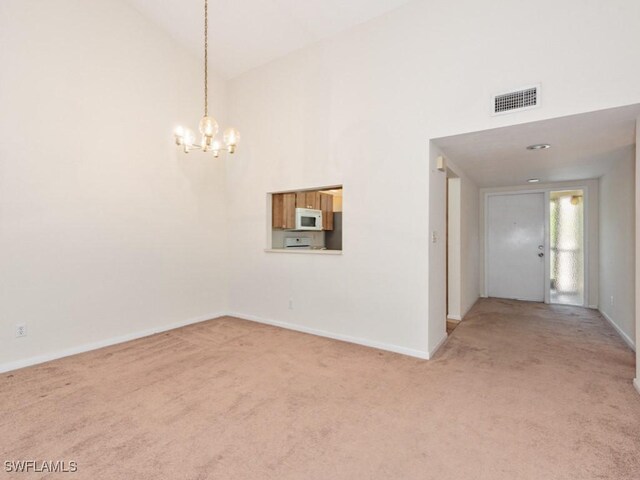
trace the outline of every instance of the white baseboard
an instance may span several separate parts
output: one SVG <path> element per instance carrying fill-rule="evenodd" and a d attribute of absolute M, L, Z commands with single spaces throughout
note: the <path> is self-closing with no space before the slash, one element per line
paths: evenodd
<path fill-rule="evenodd" d="M 474 307 L 481 297 L 478 296 L 471 305 L 468 306 L 466 310 L 462 313 L 461 318 L 461 320 L 468 314 L 470 310 Z"/>
<path fill-rule="evenodd" d="M 347 335 L 338 334 L 322 330 L 279 321 L 270 320 L 255 316 L 236 313 L 228 313 L 217 312 L 217 313 L 205 315 L 194 318 L 115 337 L 88 343 L 78 346 L 28 358 L 0 364 L 0 373 L 3 373 L 94 350 L 130 341 L 189 325 L 225 316 L 231 316 L 242 319 L 333 339 L 393 352 L 426 360 L 433 357 L 436 352 L 447 340 L 446 334 L 431 351 L 424 351 Z"/>
<path fill-rule="evenodd" d="M 6 363 L 0 365 L 0 373 L 11 371 L 65 357 L 137 339 L 189 325 L 224 316 L 223 312 L 201 316 L 194 318 L 144 330 L 132 333 L 93 342 L 70 348 Z"/>
<path fill-rule="evenodd" d="M 636 351 L 636 346 L 634 341 L 623 331 L 619 327 L 606 313 L 601 310 L 598 310 L 601 314 L 613 327 L 620 336 L 630 348 L 634 351 Z"/>
<path fill-rule="evenodd" d="M 640 379 L 636 378 L 633 380 L 633 384 L 635 388 L 638 392 L 640 395 Z"/>
<path fill-rule="evenodd" d="M 228 316 L 234 317 L 259 323 L 278 327 L 286 329 L 319 336 L 379 349 L 428 360 L 431 352 L 408 348 L 392 344 L 370 340 L 362 338 L 330 332 L 323 330 L 280 321 L 271 320 L 256 316 L 237 313 L 229 313 Z"/>
<path fill-rule="evenodd" d="M 487 298 L 485 297 L 477 297 L 474 301 L 463 313 L 459 315 L 449 314 L 447 315 L 447 319 L 458 321 L 462 321 L 464 318 L 477 302 L 480 298 Z"/>
<path fill-rule="evenodd" d="M 432 359 L 435 355 L 438 350 L 445 344 L 448 339 L 448 334 L 445 332 L 444 336 L 443 336 L 433 349 L 430 350 L 428 354 L 428 359 Z"/>

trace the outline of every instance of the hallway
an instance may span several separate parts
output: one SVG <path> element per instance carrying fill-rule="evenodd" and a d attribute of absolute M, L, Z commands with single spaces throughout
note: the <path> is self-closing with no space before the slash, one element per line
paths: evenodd
<path fill-rule="evenodd" d="M 48 458 L 78 461 L 77 478 L 183 478 L 362 479 L 587 480 L 591 479 L 636 480 L 640 471 L 640 399 L 630 383 L 634 375 L 634 355 L 598 313 L 587 309 L 481 298 L 433 360 L 428 361 L 227 317 L 0 375 L 0 447 L 5 459 Z"/>
<path fill-rule="evenodd" d="M 436 361 L 438 368 L 453 368 L 461 378 L 466 371 L 468 395 L 455 399 L 448 397 L 452 411 L 460 412 L 457 422 L 475 424 L 482 415 L 489 435 L 482 442 L 484 448 L 500 445 L 504 449 L 504 455 L 523 468 L 517 478 L 535 478 L 535 468 L 529 463 L 537 459 L 539 478 L 585 479 L 590 478 L 625 479 L 640 478 L 640 401 L 631 383 L 635 370 L 635 355 L 597 311 L 578 307 L 559 306 L 490 298 L 480 300 L 456 330 Z"/>

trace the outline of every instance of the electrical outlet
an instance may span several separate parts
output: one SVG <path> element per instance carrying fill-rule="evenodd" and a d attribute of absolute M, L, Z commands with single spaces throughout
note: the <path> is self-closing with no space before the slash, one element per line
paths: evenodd
<path fill-rule="evenodd" d="M 16 338 L 23 337 L 27 336 L 27 328 L 26 323 L 22 323 L 20 324 L 16 324 L 15 329 L 15 334 Z"/>
<path fill-rule="evenodd" d="M 291 311 L 294 307 L 293 306 L 293 299 L 289 299 L 289 305 L 288 307 Z"/>

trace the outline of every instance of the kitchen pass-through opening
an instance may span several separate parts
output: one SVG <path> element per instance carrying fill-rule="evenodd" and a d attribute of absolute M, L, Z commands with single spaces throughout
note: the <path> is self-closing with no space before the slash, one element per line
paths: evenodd
<path fill-rule="evenodd" d="M 343 186 L 326 187 L 310 188 L 292 191 L 276 192 L 269 194 L 271 219 L 269 233 L 269 240 L 272 244 L 267 247 L 267 251 L 311 253 L 338 253 L 342 252 L 343 198 Z"/>

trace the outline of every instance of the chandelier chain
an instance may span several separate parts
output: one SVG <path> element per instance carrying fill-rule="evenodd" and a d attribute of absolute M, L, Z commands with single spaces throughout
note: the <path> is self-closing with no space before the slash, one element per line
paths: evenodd
<path fill-rule="evenodd" d="M 204 13 L 205 18 L 204 21 L 204 117 L 208 116 L 208 0 L 205 0 Z"/>
<path fill-rule="evenodd" d="M 208 32 L 209 28 L 208 15 L 208 0 L 204 0 L 204 6 L 204 96 L 204 115 L 201 119 L 199 125 L 199 130 L 202 135 L 200 141 L 196 141 L 194 132 L 188 128 L 180 126 L 177 127 L 174 134 L 176 145 L 182 148 L 185 154 L 195 150 L 200 150 L 204 152 L 212 152 L 214 157 L 218 158 L 220 152 L 227 152 L 232 155 L 236 150 L 240 137 L 240 133 L 234 128 L 228 128 L 223 132 L 222 141 L 215 138 L 219 130 L 219 125 L 213 117 L 209 117 L 208 110 Z"/>

